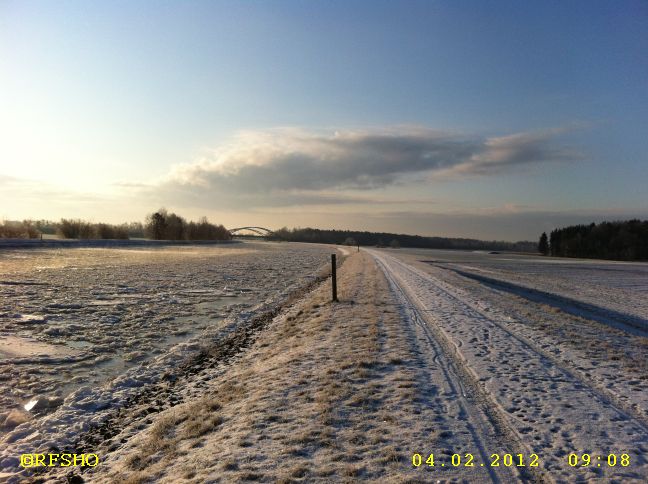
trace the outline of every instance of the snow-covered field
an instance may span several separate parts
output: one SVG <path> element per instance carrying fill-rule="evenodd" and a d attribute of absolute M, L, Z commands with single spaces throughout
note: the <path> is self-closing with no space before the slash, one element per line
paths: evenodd
<path fill-rule="evenodd" d="M 448 366 L 450 380 L 460 388 L 467 424 L 473 423 L 472 439 L 462 439 L 454 446 L 462 451 L 470 446 L 481 451 L 485 460 L 488 453 L 505 445 L 512 453 L 537 454 L 542 462 L 541 478 L 556 482 L 598 479 L 640 482 L 648 477 L 648 347 L 646 311 L 648 265 L 564 260 L 505 255 L 434 251 L 403 251 L 372 251 L 412 319 L 418 322 L 430 339 L 430 368 Z M 592 455 L 593 464 L 574 468 L 568 462 L 569 454 Z M 609 454 L 629 454 L 631 464 L 625 467 L 608 465 Z"/>
<path fill-rule="evenodd" d="M 486 282 L 490 278 L 509 283 L 508 288 L 512 292 L 530 289 L 540 295 L 555 295 L 557 300 L 563 298 L 565 303 L 577 303 L 582 311 L 590 308 L 602 314 L 606 311 L 612 318 L 644 326 L 648 329 L 648 263 L 559 258 L 521 255 L 507 253 L 495 254 L 484 252 L 450 251 L 403 250 L 401 257 L 411 261 L 426 261 L 430 264 L 483 278 Z"/>
<path fill-rule="evenodd" d="M 648 364 L 647 265 L 454 251 L 369 249 L 345 250 L 338 283 L 339 302 L 331 303 L 329 281 L 295 293 L 281 311 L 268 311 L 293 288 L 311 281 L 334 248 L 294 244 L 243 244 L 229 247 L 130 249 L 89 249 L 5 252 L 0 260 L 2 385 L 5 427 L 0 456 L 2 470 L 15 470 L 19 453 L 53 450 L 73 441 L 81 450 L 97 452 L 103 465 L 88 469 L 51 469 L 45 476 L 52 482 L 81 473 L 88 482 L 346 482 L 360 480 L 379 482 L 646 482 L 648 478 Z M 436 466 L 427 466 L 427 455 L 434 454 Z M 201 348 L 209 348 L 204 358 L 194 358 Z M 31 411 L 17 410 L 31 401 Z"/>
<path fill-rule="evenodd" d="M 91 424 L 100 422 L 105 410 L 119 405 L 144 386 L 158 381 L 190 355 L 194 355 L 207 343 L 216 340 L 256 313 L 275 304 L 295 288 L 308 282 L 326 262 L 330 249 L 304 244 L 241 243 L 226 245 L 206 246 L 3 250 L 0 255 L 0 468 L 15 468 L 19 454 L 46 448 L 61 448 Z"/>

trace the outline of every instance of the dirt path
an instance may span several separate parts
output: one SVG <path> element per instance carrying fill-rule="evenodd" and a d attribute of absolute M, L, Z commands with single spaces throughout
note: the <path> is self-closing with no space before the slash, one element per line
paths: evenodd
<path fill-rule="evenodd" d="M 615 480 L 643 482 L 648 474 L 648 465 L 645 456 L 648 444 L 648 430 L 642 419 L 630 414 L 562 361 L 509 328 L 510 317 L 470 293 L 448 283 L 439 277 L 405 263 L 385 253 L 373 252 L 396 291 L 401 293 L 403 300 L 412 305 L 412 311 L 435 343 L 441 347 L 445 357 L 455 369 L 456 381 L 467 388 L 463 398 L 476 401 L 475 407 L 489 417 L 489 423 L 505 438 L 515 454 L 538 454 L 542 466 L 532 470 L 535 476 L 547 481 L 564 482 L 579 480 Z M 570 453 L 591 454 L 593 465 L 572 468 L 567 460 Z M 608 454 L 629 454 L 631 465 L 609 467 Z"/>

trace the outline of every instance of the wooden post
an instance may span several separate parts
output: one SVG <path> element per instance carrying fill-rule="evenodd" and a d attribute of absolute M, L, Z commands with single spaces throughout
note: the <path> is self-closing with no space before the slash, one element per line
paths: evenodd
<path fill-rule="evenodd" d="M 332 268 L 332 299 L 333 303 L 338 301 L 337 296 L 337 290 L 336 269 L 336 254 L 332 254 L 331 256 Z"/>

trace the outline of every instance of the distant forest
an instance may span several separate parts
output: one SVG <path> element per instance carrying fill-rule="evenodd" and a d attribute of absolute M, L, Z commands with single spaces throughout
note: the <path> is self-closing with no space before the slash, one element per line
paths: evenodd
<path fill-rule="evenodd" d="M 198 222 L 191 221 L 187 222 L 184 218 L 174 213 L 169 213 L 165 209 L 161 209 L 147 217 L 144 226 L 144 233 L 146 237 L 155 240 L 230 240 L 232 237 L 229 231 L 222 225 L 211 224 L 206 217 L 201 217 Z"/>
<path fill-rule="evenodd" d="M 279 229 L 266 238 L 281 241 L 369 246 L 501 251 L 531 252 L 554 256 L 620 260 L 648 260 L 648 221 L 635 220 L 596 223 L 570 226 L 553 230 L 548 237 L 544 232 L 537 243 L 526 241 L 513 242 L 501 241 L 486 241 L 464 238 L 428 237 L 414 235 L 343 230 L 326 230 L 310 228 Z M 179 215 L 161 209 L 147 216 L 144 223 L 135 222 L 116 225 L 101 223 L 93 223 L 78 219 L 62 219 L 58 222 L 45 220 L 5 221 L 0 224 L 0 238 L 39 238 L 44 234 L 71 239 L 115 239 L 146 238 L 156 240 L 229 240 L 233 237 L 224 226 L 211 223 L 204 216 L 196 222 L 187 220 Z"/>
<path fill-rule="evenodd" d="M 145 238 L 157 240 L 231 240 L 231 234 L 224 226 L 210 223 L 207 218 L 203 217 L 196 222 L 190 221 L 174 213 L 169 213 L 166 209 L 161 209 L 156 212 L 147 216 L 144 225 L 140 222 L 134 222 L 115 225 L 103 223 L 93 223 L 79 219 L 62 219 L 58 222 L 43 220 L 7 221 L 0 223 L 0 238 L 16 238 L 35 239 L 40 238 L 42 234 L 55 235 L 65 239 L 118 239 Z"/>
<path fill-rule="evenodd" d="M 463 238 L 428 237 L 413 235 L 342 230 L 324 230 L 309 228 L 300 228 L 292 229 L 282 228 L 269 237 L 272 240 L 277 240 L 297 242 L 305 242 L 370 246 L 382 246 L 441 249 L 495 250 L 530 252 L 537 252 L 537 244 L 525 241 L 516 242 L 496 241 L 485 241 Z"/>
<path fill-rule="evenodd" d="M 635 219 L 627 221 L 603 222 L 598 224 L 592 223 L 588 225 L 576 225 L 554 230 L 549 234 L 548 247 L 543 243 L 543 237 L 541 236 L 539 247 L 541 252 L 547 252 L 554 256 L 592 258 L 622 260 L 648 260 L 648 221 L 642 221 Z"/>

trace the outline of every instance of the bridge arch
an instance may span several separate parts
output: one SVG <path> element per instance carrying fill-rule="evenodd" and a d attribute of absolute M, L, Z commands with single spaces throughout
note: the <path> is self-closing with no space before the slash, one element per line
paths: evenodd
<path fill-rule="evenodd" d="M 233 236 L 240 232 L 245 230 L 250 231 L 260 236 L 269 236 L 275 233 L 271 230 L 263 227 L 252 226 L 248 227 L 241 227 L 237 228 L 229 229 L 230 234 Z"/>

